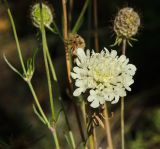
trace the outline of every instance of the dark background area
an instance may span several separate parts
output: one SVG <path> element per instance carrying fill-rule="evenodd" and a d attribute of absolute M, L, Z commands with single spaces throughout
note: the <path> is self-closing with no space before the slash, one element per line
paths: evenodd
<path fill-rule="evenodd" d="M 160 65 L 160 0 L 154 0 L 150 1 L 144 0 L 107 0 L 98 0 L 98 32 L 100 48 L 106 47 L 110 50 L 110 45 L 114 42 L 115 38 L 112 27 L 114 18 L 119 9 L 127 6 L 132 7 L 138 12 L 141 18 L 141 26 L 137 36 L 138 42 L 134 42 L 132 47 L 127 47 L 127 57 L 129 57 L 131 63 L 135 64 L 137 68 L 137 72 L 134 78 L 135 82 L 132 86 L 132 92 L 128 93 L 128 97 L 125 101 L 126 131 L 127 131 L 126 138 L 128 149 L 160 149 Z M 0 85 L 0 148 L 4 149 L 8 147 L 16 149 L 38 148 L 47 149 L 52 148 L 50 137 L 45 127 L 39 122 L 32 109 L 33 98 L 25 82 L 9 69 L 3 59 L 4 51 L 10 61 L 18 68 L 20 68 L 16 47 L 12 31 L 4 5 L 0 2 Z M 30 16 L 30 7 L 36 2 L 29 0 L 16 0 L 12 1 L 10 0 L 9 2 L 14 18 L 18 34 L 21 44 L 23 55 L 26 61 L 33 53 L 34 49 L 41 46 L 40 41 L 40 35 L 37 29 L 32 24 Z M 47 31 L 48 42 L 53 59 L 60 85 L 62 94 L 63 95 L 68 113 L 72 113 L 72 107 L 70 107 L 70 100 L 68 100 L 66 95 L 67 83 L 67 76 L 65 64 L 65 54 L 63 44 L 56 34 L 55 35 Z M 46 112 L 51 113 L 48 109 L 48 100 L 46 99 L 48 96 L 47 86 L 45 83 L 45 77 L 42 51 L 39 50 L 36 63 L 36 72 L 33 79 L 34 85 L 42 105 Z M 83 23 L 78 33 L 86 40 L 86 48 L 94 48 L 94 34 L 92 4 L 86 12 Z M 57 0 L 47 1 L 53 6 L 55 15 L 55 20 L 61 30 L 62 25 L 61 20 L 62 12 L 61 1 Z M 70 28 L 72 28 L 77 18 L 84 3 L 84 0 L 75 0 L 73 6 L 72 21 L 70 24 Z M 113 134 L 119 132 L 119 119 L 113 119 L 112 122 Z M 111 105 L 110 110 L 115 113 L 114 115 L 119 112 L 120 102 L 116 105 Z M 112 47 L 120 52 L 120 47 Z M 114 140 L 116 142 L 116 136 Z M 116 148 L 119 149 L 118 145 Z"/>

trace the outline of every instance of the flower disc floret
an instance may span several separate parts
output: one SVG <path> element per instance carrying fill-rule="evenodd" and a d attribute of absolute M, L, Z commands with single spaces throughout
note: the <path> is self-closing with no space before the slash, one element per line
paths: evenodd
<path fill-rule="evenodd" d="M 73 93 L 74 96 L 78 96 L 87 91 L 89 91 L 88 102 L 91 102 L 90 106 L 94 108 L 96 108 L 105 103 L 105 101 L 109 101 L 113 104 L 117 103 L 120 97 L 122 97 L 126 96 L 126 90 L 131 91 L 130 85 L 134 83 L 133 77 L 135 73 L 136 69 L 136 68 L 133 64 L 129 64 L 129 60 L 125 55 L 121 55 L 120 57 L 117 56 L 117 52 L 113 49 L 110 53 L 106 48 L 99 53 L 95 53 L 94 51 L 90 52 L 90 50 L 87 50 L 85 54 L 84 49 L 78 47 L 77 52 L 77 57 L 75 60 L 76 65 L 78 65 L 73 68 L 73 72 L 71 74 L 72 78 L 75 79 L 75 85 L 77 88 Z"/>

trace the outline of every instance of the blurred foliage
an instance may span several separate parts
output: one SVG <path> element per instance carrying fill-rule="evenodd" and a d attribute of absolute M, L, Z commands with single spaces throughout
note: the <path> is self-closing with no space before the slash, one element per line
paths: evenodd
<path fill-rule="evenodd" d="M 151 148 L 155 149 L 159 149 L 160 145 L 160 108 L 157 108 L 149 112 L 148 111 L 144 113 L 140 123 L 141 124 L 137 124 L 138 129 L 135 133 L 135 135 L 133 139 L 128 142 L 129 143 L 128 147 L 131 149 L 151 149 Z M 143 126 L 147 125 L 146 126 L 146 127 Z M 139 126 L 140 125 L 142 126 Z"/>

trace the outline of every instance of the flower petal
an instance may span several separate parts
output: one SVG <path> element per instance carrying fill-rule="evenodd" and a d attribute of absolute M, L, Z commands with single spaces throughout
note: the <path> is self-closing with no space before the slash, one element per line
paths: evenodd
<path fill-rule="evenodd" d="M 100 105 L 98 100 L 95 100 L 89 105 L 94 108 L 98 108 L 99 106 Z"/>
<path fill-rule="evenodd" d="M 83 89 L 82 88 L 78 88 L 73 92 L 73 96 L 80 96 L 81 92 L 82 94 Z"/>
<path fill-rule="evenodd" d="M 119 96 L 115 96 L 114 100 L 110 102 L 113 104 L 117 103 L 119 100 Z"/>
<path fill-rule="evenodd" d="M 85 49 L 79 48 L 77 50 L 77 57 L 82 61 L 87 58 L 86 57 L 84 50 Z"/>

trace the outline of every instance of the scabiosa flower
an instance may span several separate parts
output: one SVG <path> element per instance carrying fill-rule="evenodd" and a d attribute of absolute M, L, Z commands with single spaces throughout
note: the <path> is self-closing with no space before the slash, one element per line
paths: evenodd
<path fill-rule="evenodd" d="M 43 3 L 42 4 L 42 8 L 43 22 L 45 27 L 50 28 L 50 26 L 53 21 L 53 14 L 50 7 L 47 5 Z M 40 5 L 41 4 L 37 3 L 36 4 L 32 6 L 31 11 L 31 16 L 33 24 L 35 27 L 40 28 L 41 24 L 41 16 L 40 9 Z"/>
<path fill-rule="evenodd" d="M 113 104 L 118 102 L 119 98 L 122 97 L 126 96 L 126 90 L 131 91 L 130 85 L 134 83 L 133 77 L 135 73 L 136 69 L 136 68 L 133 64 L 129 64 L 129 60 L 125 55 L 121 55 L 120 57 L 117 56 L 117 52 L 113 49 L 110 53 L 106 48 L 99 53 L 95 53 L 94 51 L 90 52 L 90 50 L 87 50 L 85 54 L 84 49 L 78 47 L 77 52 L 77 57 L 75 60 L 76 65 L 78 65 L 73 68 L 73 72 L 71 74 L 72 78 L 75 79 L 75 85 L 77 88 L 73 93 L 74 96 L 78 96 L 87 91 L 88 90 L 89 91 L 88 102 L 91 102 L 90 106 L 94 108 L 96 108 L 105 103 L 105 101 L 109 101 Z"/>

